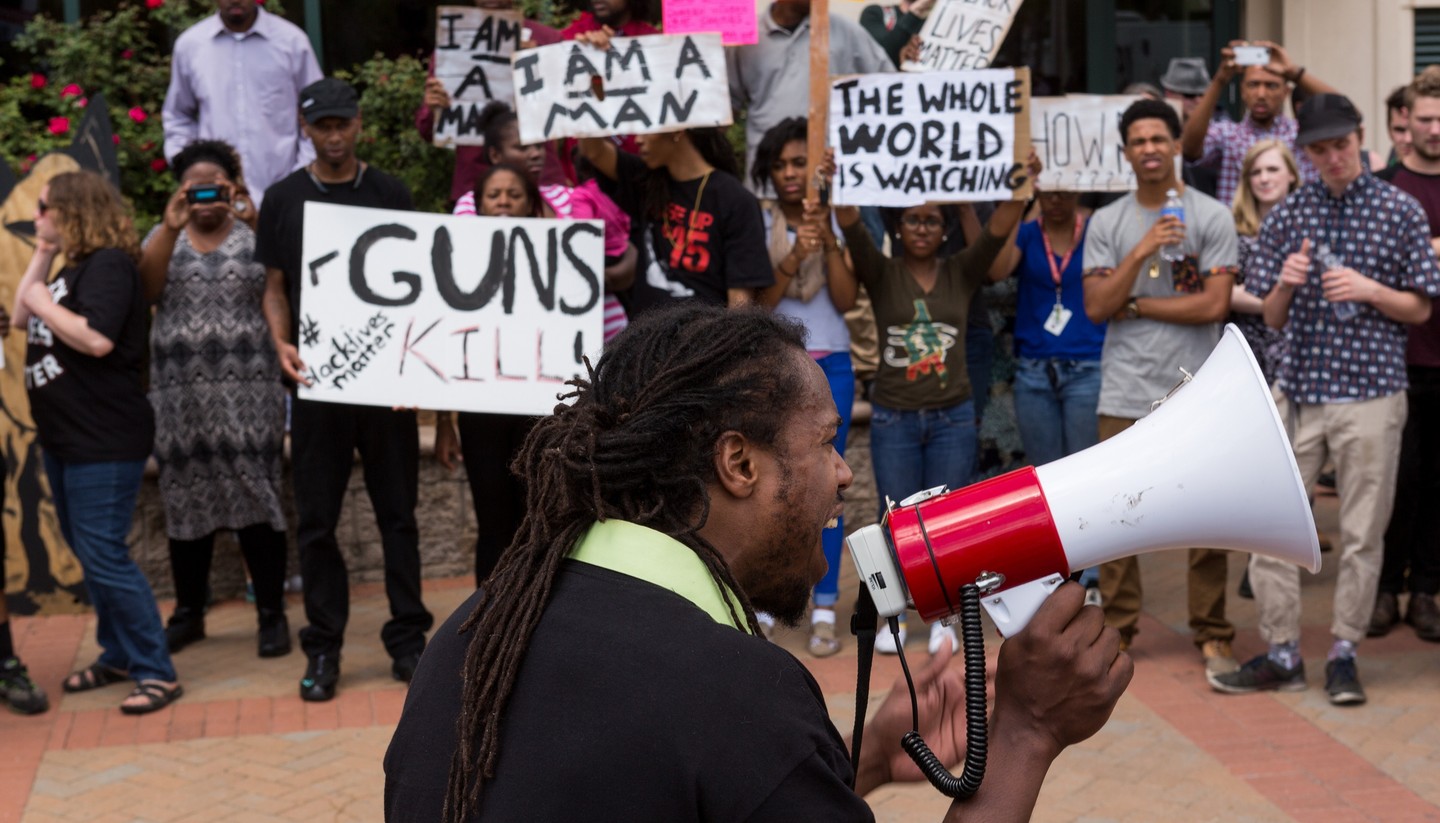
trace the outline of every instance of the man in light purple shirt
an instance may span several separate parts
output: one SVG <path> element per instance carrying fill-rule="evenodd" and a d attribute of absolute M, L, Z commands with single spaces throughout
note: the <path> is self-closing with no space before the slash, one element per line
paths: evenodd
<path fill-rule="evenodd" d="M 314 159 L 314 148 L 301 132 L 297 112 L 299 90 L 323 77 L 307 36 L 299 27 L 258 7 L 256 0 L 216 0 L 217 14 L 194 25 L 181 34 L 174 45 L 171 80 L 163 110 L 165 157 L 172 158 L 194 139 L 222 139 L 232 144 L 241 156 L 246 185 L 257 208 L 267 187 Z"/>

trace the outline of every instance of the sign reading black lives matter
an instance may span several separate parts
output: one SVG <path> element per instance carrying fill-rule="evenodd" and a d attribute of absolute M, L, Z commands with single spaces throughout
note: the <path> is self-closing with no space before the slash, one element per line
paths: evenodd
<path fill-rule="evenodd" d="M 438 112 L 434 128 L 434 143 L 439 146 L 483 145 L 479 114 L 488 102 L 495 100 L 511 103 L 513 98 L 511 59 L 522 43 L 524 22 L 519 12 L 487 11 L 471 6 L 442 6 L 437 9 L 436 49 L 433 63 L 435 77 L 440 80 L 449 96 L 451 104 Z"/>
<path fill-rule="evenodd" d="M 829 131 L 837 166 L 832 197 L 836 205 L 908 206 L 928 201 L 948 202 L 1027 199 L 1032 186 L 1023 169 L 1030 147 L 1029 72 L 1023 68 L 958 72 L 870 74 L 832 80 Z"/>
<path fill-rule="evenodd" d="M 1125 157 L 1119 126 L 1124 111 L 1141 98 L 1137 96 L 1111 95 L 1069 95 L 1058 97 L 1031 97 L 1031 141 L 1044 168 L 1035 184 L 1042 190 L 1086 192 L 1123 192 L 1135 189 L 1137 182 L 1133 168 Z"/>
<path fill-rule="evenodd" d="M 550 414 L 565 381 L 583 372 L 583 356 L 596 360 L 602 347 L 603 227 L 599 221 L 455 216 L 311 203 L 305 204 L 302 283 L 297 334 L 300 356 L 312 385 L 298 390 L 302 399 L 391 407 L 395 406 L 532 415 Z"/>
<path fill-rule="evenodd" d="M 732 121 L 727 73 L 721 35 L 708 33 L 614 38 L 605 52 L 585 44 L 567 42 L 519 52 L 514 59 L 514 82 L 521 143 L 528 144 L 559 138 L 658 133 L 698 127 L 729 125 Z"/>
<path fill-rule="evenodd" d="M 902 67 L 905 71 L 950 71 L 987 68 L 991 66 L 1021 4 L 1021 0 L 938 0 L 919 32 L 921 47 L 918 62 L 906 62 Z"/>

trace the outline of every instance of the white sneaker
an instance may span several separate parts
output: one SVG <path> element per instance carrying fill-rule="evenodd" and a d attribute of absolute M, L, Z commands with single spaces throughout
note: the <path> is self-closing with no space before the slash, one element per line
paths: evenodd
<path fill-rule="evenodd" d="M 958 652 L 960 645 L 957 634 L 953 628 L 936 621 L 930 628 L 930 636 L 928 647 L 930 654 L 936 654 L 944 641 L 948 638 L 952 652 Z"/>
<path fill-rule="evenodd" d="M 882 624 L 876 635 L 876 652 L 893 655 L 898 654 L 898 649 L 894 635 L 889 631 L 888 626 Z M 902 621 L 899 625 L 899 645 L 903 645 L 907 637 L 906 624 Z"/>

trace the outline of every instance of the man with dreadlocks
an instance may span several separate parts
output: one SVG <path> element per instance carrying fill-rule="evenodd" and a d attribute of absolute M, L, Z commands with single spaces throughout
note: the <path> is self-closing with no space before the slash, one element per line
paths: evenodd
<path fill-rule="evenodd" d="M 388 821 L 626 820 L 715 821 L 873 820 L 861 796 L 885 782 L 922 777 L 898 745 L 911 717 L 905 686 L 894 689 L 867 727 L 863 760 L 852 773 L 846 742 L 828 720 L 822 692 L 792 655 L 762 639 L 753 613 L 760 608 L 791 624 L 803 618 L 811 588 L 825 571 L 820 532 L 839 515 L 851 472 L 832 446 L 839 420 L 823 373 L 807 354 L 802 328 L 758 309 L 725 310 L 692 302 L 652 312 L 628 327 L 555 414 L 537 423 L 514 465 L 527 479 L 527 514 L 517 538 L 487 582 L 436 633 L 422 659 L 385 761 Z M 1048 766 L 1064 747 L 1089 737 L 1105 722 L 1133 670 L 1097 607 L 1083 607 L 1083 589 L 1067 583 L 1046 602 L 1028 628 L 1003 644 L 997 668 L 987 784 L 970 802 L 952 808 L 952 819 L 1017 820 L 1028 818 Z M 963 677 L 945 646 L 916 677 L 922 732 L 943 761 L 954 764 L 964 749 Z"/>

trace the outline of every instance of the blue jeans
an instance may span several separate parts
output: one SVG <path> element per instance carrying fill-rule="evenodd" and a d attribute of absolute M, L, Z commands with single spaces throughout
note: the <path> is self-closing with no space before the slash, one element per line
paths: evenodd
<path fill-rule="evenodd" d="M 896 502 L 921 490 L 943 485 L 952 490 L 967 486 L 972 480 L 978 446 L 978 433 L 972 400 L 948 407 L 922 410 L 899 410 L 872 403 L 871 448 L 881 515 L 883 516 L 887 497 Z"/>
<path fill-rule="evenodd" d="M 1038 467 L 1095 445 L 1098 441 L 1097 409 L 1101 378 L 1099 361 L 1045 360 L 1017 357 L 1013 391 L 1017 426 L 1029 462 Z"/>
<path fill-rule="evenodd" d="M 1084 361 L 1054 359 L 1040 360 L 1017 356 L 1013 392 L 1017 425 L 1028 462 L 1039 467 L 1095 445 L 1098 441 L 1097 407 L 1101 384 L 1100 364 L 1098 360 Z M 1081 581 L 1088 585 L 1098 581 L 1098 569 L 1091 568 L 1084 571 Z"/>
<path fill-rule="evenodd" d="M 128 673 L 134 680 L 176 680 L 154 595 L 147 580 L 131 556 L 127 541 L 145 464 L 143 460 L 102 462 L 64 462 L 47 453 L 43 458 L 62 534 L 84 569 L 85 584 L 96 613 L 100 664 Z"/>
<path fill-rule="evenodd" d="M 843 458 L 849 430 L 855 395 L 855 377 L 849 352 L 836 352 L 816 361 L 827 377 L 831 393 L 841 420 L 834 446 Z M 841 554 L 844 537 L 842 516 L 835 528 L 825 529 L 822 534 L 822 545 L 827 564 L 827 573 L 814 587 L 814 602 L 817 607 L 832 608 L 837 601 Z"/>

